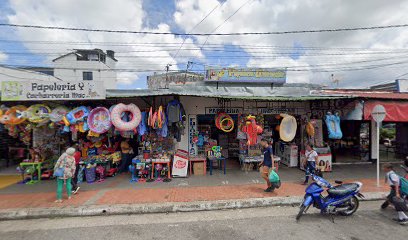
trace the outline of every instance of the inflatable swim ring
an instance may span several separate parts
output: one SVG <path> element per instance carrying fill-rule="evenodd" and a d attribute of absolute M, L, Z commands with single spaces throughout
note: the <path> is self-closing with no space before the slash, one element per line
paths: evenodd
<path fill-rule="evenodd" d="M 17 111 L 22 112 L 26 111 L 28 109 L 24 106 L 22 105 L 19 105 L 12 107 L 3 114 L 0 119 L 0 123 L 4 124 L 13 125 L 17 125 L 22 123 L 27 120 L 23 116 L 22 118 L 18 118 L 17 115 Z"/>
<path fill-rule="evenodd" d="M 288 142 L 292 141 L 296 135 L 297 125 L 296 119 L 292 116 L 291 115 L 283 114 L 283 118 L 281 122 L 280 127 L 279 134 L 280 132 L 280 137 L 283 141 Z"/>
<path fill-rule="evenodd" d="M 335 115 L 328 113 L 325 117 L 325 122 L 327 126 L 329 135 L 327 136 L 331 139 L 341 139 L 342 137 L 342 132 L 340 128 L 340 118 L 337 114 Z"/>
<path fill-rule="evenodd" d="M 234 128 L 234 122 L 230 115 L 229 115 L 225 113 L 219 113 L 216 118 L 215 120 L 216 126 L 219 129 L 225 132 L 231 132 Z"/>
<path fill-rule="evenodd" d="M 108 109 L 104 107 L 97 107 L 91 111 L 87 120 L 90 130 L 96 133 L 101 134 L 106 132 L 110 129 L 112 125 L 111 120 L 110 113 Z"/>
<path fill-rule="evenodd" d="M 51 113 L 51 109 L 47 106 L 42 104 L 36 104 L 29 107 L 26 112 L 28 117 L 28 120 L 33 123 L 44 123 L 48 122 L 49 118 L 49 114 Z"/>
<path fill-rule="evenodd" d="M 71 111 L 67 113 L 66 117 L 67 121 L 71 124 L 74 124 L 80 121 L 86 120 L 84 119 L 87 118 L 89 114 L 89 110 L 85 106 L 81 106 L 81 107 L 76 108 Z"/>
<path fill-rule="evenodd" d="M 59 106 L 55 108 L 54 108 L 51 112 L 49 116 L 50 120 L 55 123 L 59 123 L 59 122 L 63 121 L 64 116 L 69 112 L 69 109 L 63 106 Z"/>
<path fill-rule="evenodd" d="M 111 116 L 112 124 L 120 131 L 129 131 L 134 129 L 140 124 L 141 120 L 141 114 L 140 110 L 135 104 L 131 104 L 127 105 L 121 103 L 119 104 L 118 104 L 113 108 L 111 112 Z M 123 121 L 121 117 L 123 112 L 129 112 L 132 114 L 132 118 L 127 122 Z"/>

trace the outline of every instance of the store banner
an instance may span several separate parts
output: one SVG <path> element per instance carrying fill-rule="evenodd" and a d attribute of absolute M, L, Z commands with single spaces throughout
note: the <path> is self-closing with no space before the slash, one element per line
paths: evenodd
<path fill-rule="evenodd" d="M 258 108 L 258 114 L 271 115 L 275 115 L 285 113 L 296 113 L 296 109 L 294 108 Z"/>
<path fill-rule="evenodd" d="M 212 107 L 209 107 L 205 108 L 205 113 L 208 114 L 216 114 L 220 113 L 235 114 L 239 114 L 243 112 L 243 108 L 228 108 Z"/>
<path fill-rule="evenodd" d="M 229 68 L 224 68 L 222 69 L 208 69 L 206 72 L 206 76 L 205 81 L 214 82 L 238 82 L 257 83 L 255 82 L 264 83 L 286 83 L 286 69 L 264 68 L 247 68 L 243 69 Z"/>
<path fill-rule="evenodd" d="M 77 100 L 100 99 L 106 99 L 106 90 L 102 81 L 62 81 L 58 82 L 48 81 L 4 81 L 1 86 L 1 101 L 30 101 L 53 100 Z"/>
<path fill-rule="evenodd" d="M 372 120 L 372 118 L 371 114 L 373 110 L 373 108 L 377 105 L 383 105 L 386 111 L 386 116 L 384 120 L 386 122 L 407 122 L 408 120 L 408 103 L 404 102 L 390 101 L 366 101 L 364 104 L 364 120 Z"/>

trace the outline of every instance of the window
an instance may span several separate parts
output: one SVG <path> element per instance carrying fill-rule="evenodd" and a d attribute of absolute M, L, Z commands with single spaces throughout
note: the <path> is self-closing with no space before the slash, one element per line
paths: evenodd
<path fill-rule="evenodd" d="M 83 72 L 83 80 L 93 80 L 93 73 L 91 72 Z"/>

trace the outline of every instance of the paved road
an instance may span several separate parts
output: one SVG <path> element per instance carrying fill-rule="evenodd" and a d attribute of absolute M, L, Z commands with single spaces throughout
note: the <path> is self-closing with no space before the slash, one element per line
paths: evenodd
<path fill-rule="evenodd" d="M 2 240 L 27 239 L 32 240 L 79 239 L 83 240 L 108 239 L 141 239 L 145 240 L 152 239 L 220 239 L 224 240 L 235 239 L 289 239 L 294 240 L 323 239 L 350 240 L 381 239 L 406 240 L 408 235 L 408 226 L 401 226 L 390 220 L 395 212 L 391 209 L 384 211 L 377 210 L 381 202 L 365 202 L 354 216 L 348 218 L 337 217 L 334 224 L 326 217 L 312 212 L 305 216 L 299 223 L 295 222 L 294 217 L 298 209 L 294 207 L 277 207 L 222 211 L 164 214 L 95 217 L 9 221 L 0 222 L 0 235 Z"/>

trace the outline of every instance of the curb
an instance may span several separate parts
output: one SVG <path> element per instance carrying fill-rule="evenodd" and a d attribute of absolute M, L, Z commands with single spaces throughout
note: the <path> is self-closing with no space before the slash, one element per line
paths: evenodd
<path fill-rule="evenodd" d="M 269 198 L 256 198 L 246 199 L 224 200 L 211 201 L 189 202 L 174 202 L 164 203 L 142 204 L 128 204 L 106 205 L 95 205 L 75 207 L 55 208 L 36 208 L 18 209 L 0 210 L 0 220 L 11 220 L 32 219 L 45 218 L 68 217 L 98 216 L 115 215 L 140 214 L 165 213 L 207 211 L 235 209 L 277 206 L 292 206 L 299 205 L 302 201 L 302 197 L 271 197 Z M 384 199 L 384 193 L 364 193 L 366 198 L 361 201 L 374 201 Z"/>

